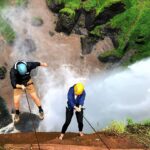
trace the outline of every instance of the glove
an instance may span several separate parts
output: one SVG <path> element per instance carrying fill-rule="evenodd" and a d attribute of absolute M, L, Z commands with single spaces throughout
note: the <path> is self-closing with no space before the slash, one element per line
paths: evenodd
<path fill-rule="evenodd" d="M 81 112 L 81 108 L 80 107 L 76 107 L 75 105 L 74 109 L 75 107 L 75 112 Z"/>
<path fill-rule="evenodd" d="M 27 88 L 23 85 L 21 85 L 21 89 L 24 90 Z"/>

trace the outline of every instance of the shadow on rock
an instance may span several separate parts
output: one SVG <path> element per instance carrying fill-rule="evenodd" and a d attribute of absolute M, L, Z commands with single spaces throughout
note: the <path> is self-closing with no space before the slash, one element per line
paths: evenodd
<path fill-rule="evenodd" d="M 15 128 L 20 131 L 23 132 L 29 132 L 34 131 L 33 127 L 32 120 L 34 121 L 34 125 L 36 129 L 40 126 L 39 125 L 40 121 L 39 116 L 35 115 L 36 114 L 31 114 L 27 112 L 23 112 L 25 113 L 20 114 L 20 120 L 16 125 L 15 123 Z"/>

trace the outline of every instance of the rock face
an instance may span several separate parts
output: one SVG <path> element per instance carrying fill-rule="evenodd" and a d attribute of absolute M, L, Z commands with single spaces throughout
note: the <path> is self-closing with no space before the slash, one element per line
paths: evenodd
<path fill-rule="evenodd" d="M 112 55 L 110 56 L 103 57 L 99 56 L 98 59 L 102 62 L 107 63 L 107 62 L 111 63 L 115 63 L 120 61 L 120 57 L 118 57 L 114 55 L 115 56 Z"/>
<path fill-rule="evenodd" d="M 7 69 L 3 66 L 1 67 L 0 68 L 0 80 L 6 79 L 5 78 L 7 72 Z"/>
<path fill-rule="evenodd" d="M 34 131 L 32 123 L 32 119 L 34 122 L 35 129 L 36 128 L 38 128 L 40 121 L 38 116 L 34 114 L 31 114 L 27 112 L 23 112 L 25 113 L 21 113 L 20 116 L 20 120 L 16 125 L 15 123 L 15 128 L 18 130 L 22 132 L 33 131 Z"/>
<path fill-rule="evenodd" d="M 81 41 L 82 53 L 83 55 L 90 54 L 92 51 L 94 47 L 99 40 L 103 40 L 105 37 L 109 37 L 112 41 L 113 44 L 115 48 L 117 48 L 119 44 L 118 43 L 117 35 L 119 31 L 118 29 L 112 29 L 111 27 L 107 27 L 105 24 L 116 15 L 125 11 L 125 4 L 122 2 L 117 2 L 105 8 L 104 8 L 103 12 L 99 13 L 99 15 L 96 14 L 96 9 L 92 9 L 88 11 L 86 10 L 82 7 L 81 6 L 79 10 L 75 10 L 75 14 L 74 16 L 68 15 L 68 14 L 61 11 L 60 10 L 66 6 L 63 4 L 57 3 L 53 0 L 52 0 L 51 4 L 48 5 L 50 9 L 54 12 L 58 13 L 58 21 L 57 21 L 55 30 L 58 32 L 63 32 L 69 35 L 69 34 L 73 33 L 81 35 Z M 102 58 L 104 57 L 99 57 L 99 60 L 103 62 L 117 62 L 121 59 L 118 57 L 114 55 L 115 56 L 108 57 Z M 104 25 L 100 31 L 100 35 L 94 32 L 93 31 L 96 27 L 100 25 Z"/>
<path fill-rule="evenodd" d="M 27 53 L 33 52 L 36 51 L 36 46 L 35 42 L 31 39 L 26 39 L 23 41 L 22 42 L 19 46 L 18 49 Z"/>
<path fill-rule="evenodd" d="M 51 2 L 48 2 L 47 0 L 47 4 L 50 10 L 55 13 L 58 13 L 60 9 L 61 10 L 63 7 L 64 9 L 64 3 L 59 3 L 55 1 L 57 0 L 51 0 Z"/>
<path fill-rule="evenodd" d="M 63 32 L 69 35 L 72 31 L 79 17 L 79 12 L 77 12 L 75 16 L 72 16 L 66 13 L 60 13 L 58 16 L 58 21 L 57 21 L 55 30 L 58 32 Z"/>
<path fill-rule="evenodd" d="M 81 37 L 82 54 L 84 55 L 87 54 L 90 54 L 92 51 L 95 44 L 97 43 L 98 39 L 99 38 L 93 37 L 85 36 L 87 37 Z"/>
<path fill-rule="evenodd" d="M 6 126 L 12 122 L 12 118 L 9 112 L 6 104 L 2 97 L 0 97 L 0 128 L 2 128 Z"/>

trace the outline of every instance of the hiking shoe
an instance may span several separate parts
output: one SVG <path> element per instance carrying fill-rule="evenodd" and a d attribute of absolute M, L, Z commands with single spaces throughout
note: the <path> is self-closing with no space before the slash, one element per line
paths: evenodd
<path fill-rule="evenodd" d="M 18 123 L 20 121 L 20 117 L 19 114 L 15 114 L 14 119 L 14 123 Z"/>
<path fill-rule="evenodd" d="M 45 112 L 41 111 L 39 113 L 39 117 L 42 121 L 44 118 L 44 113 Z"/>

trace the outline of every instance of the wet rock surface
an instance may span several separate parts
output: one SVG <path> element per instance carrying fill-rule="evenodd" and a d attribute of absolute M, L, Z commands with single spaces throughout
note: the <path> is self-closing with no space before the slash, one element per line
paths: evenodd
<path fill-rule="evenodd" d="M 35 128 L 38 128 L 40 121 L 39 117 L 37 115 L 28 113 L 29 112 L 23 112 L 25 113 L 21 113 L 20 116 L 20 120 L 16 125 L 15 123 L 15 128 L 20 131 L 23 132 L 34 131 L 34 130 L 33 126 L 32 121 L 34 121 L 34 124 Z"/>
<path fill-rule="evenodd" d="M 81 37 L 82 54 L 84 54 L 82 55 L 89 54 L 91 53 L 93 49 L 95 44 L 98 42 L 98 38 L 94 37 L 90 37 L 86 36 L 87 37 Z"/>
<path fill-rule="evenodd" d="M 54 0 L 51 0 L 50 4 L 48 1 L 47 4 L 48 6 L 51 11 L 55 13 L 58 13 L 60 9 L 61 10 L 63 7 L 64 9 L 64 4 L 63 3 L 59 3 Z"/>
<path fill-rule="evenodd" d="M 28 54 L 28 53 L 36 51 L 36 47 L 37 48 L 35 43 L 34 40 L 30 39 L 26 39 L 22 41 L 18 47 L 19 50 L 23 51 Z"/>
<path fill-rule="evenodd" d="M 1 96 L 0 98 L 0 128 L 2 128 L 6 126 L 12 122 L 12 118 L 7 107 L 7 105 L 5 101 Z"/>

